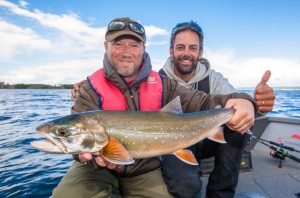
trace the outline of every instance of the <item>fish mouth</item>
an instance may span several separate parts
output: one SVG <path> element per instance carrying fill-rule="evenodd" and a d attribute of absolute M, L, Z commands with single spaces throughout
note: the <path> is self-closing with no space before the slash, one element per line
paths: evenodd
<path fill-rule="evenodd" d="M 64 153 L 68 154 L 69 153 L 65 145 L 60 142 L 58 138 L 54 137 L 52 137 L 50 132 L 53 128 L 54 124 L 52 123 L 44 123 L 46 124 L 39 125 L 36 129 L 37 133 L 38 132 L 47 138 L 47 140 L 44 140 L 43 143 L 49 146 L 49 149 L 51 144 L 52 144 L 51 148 L 54 148 L 54 145 L 61 151 Z M 38 148 L 37 148 L 37 149 L 41 150 Z M 57 150 L 56 148 L 55 150 Z"/>
<path fill-rule="evenodd" d="M 65 153 L 60 149 L 52 142 L 48 140 L 37 140 L 39 141 L 34 141 L 30 143 L 32 147 L 33 147 L 41 151 L 51 154 L 60 154 Z"/>

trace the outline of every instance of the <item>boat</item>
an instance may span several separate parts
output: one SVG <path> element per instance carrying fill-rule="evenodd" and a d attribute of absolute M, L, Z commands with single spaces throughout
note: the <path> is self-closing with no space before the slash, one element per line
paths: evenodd
<path fill-rule="evenodd" d="M 264 116 L 256 119 L 254 126 L 252 129 L 252 137 L 246 147 L 242 160 L 238 183 L 234 198 L 300 198 L 300 118 L 290 118 L 280 117 Z M 203 182 L 203 189 L 200 197 L 205 198 L 205 188 L 207 184 L 209 173 L 202 175 L 201 179 Z M 209 163 L 204 168 L 208 169 Z"/>

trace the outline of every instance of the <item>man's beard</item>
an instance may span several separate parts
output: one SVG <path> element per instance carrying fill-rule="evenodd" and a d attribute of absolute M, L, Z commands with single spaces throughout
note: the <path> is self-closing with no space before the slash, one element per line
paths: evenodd
<path fill-rule="evenodd" d="M 177 70 L 181 75 L 185 75 L 190 74 L 195 70 L 193 69 L 196 69 L 198 62 L 198 60 L 194 60 L 192 57 L 184 56 L 183 57 L 178 59 L 178 61 L 174 58 L 173 61 L 175 66 Z M 180 63 L 179 62 L 181 60 L 192 60 L 192 64 L 188 68 L 184 67 L 181 67 Z"/>
<path fill-rule="evenodd" d="M 134 69 L 130 71 L 125 71 L 127 72 L 124 71 L 119 71 L 121 70 L 116 71 L 122 76 L 125 77 L 129 77 L 133 76 L 137 73 L 137 69 L 134 68 Z"/>
<path fill-rule="evenodd" d="M 135 76 L 138 72 L 138 68 L 140 67 L 135 65 L 134 67 L 129 70 L 124 70 L 114 67 L 114 68 L 119 74 L 121 76 L 125 78 L 127 78 Z"/>

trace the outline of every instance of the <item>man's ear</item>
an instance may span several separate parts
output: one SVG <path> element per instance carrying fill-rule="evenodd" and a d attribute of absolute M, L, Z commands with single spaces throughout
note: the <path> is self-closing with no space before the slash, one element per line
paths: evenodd
<path fill-rule="evenodd" d="M 108 43 L 109 42 L 105 41 L 104 42 L 105 51 L 107 51 L 108 47 Z"/>
<path fill-rule="evenodd" d="M 171 47 L 169 50 L 170 57 L 173 58 L 174 58 L 174 56 L 173 49 Z"/>
<path fill-rule="evenodd" d="M 202 48 L 199 52 L 198 56 L 198 60 L 200 60 L 202 57 L 203 53 L 203 49 Z"/>

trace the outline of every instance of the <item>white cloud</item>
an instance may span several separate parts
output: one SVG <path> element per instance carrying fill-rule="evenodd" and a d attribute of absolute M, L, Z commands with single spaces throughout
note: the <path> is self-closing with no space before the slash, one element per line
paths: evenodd
<path fill-rule="evenodd" d="M 75 13 L 71 13 L 58 15 L 56 14 L 44 13 L 36 9 L 32 12 L 26 9 L 21 8 L 17 5 L 6 1 L 0 1 L 0 6 L 6 7 L 9 11 L 16 15 L 29 19 L 34 20 L 40 24 L 42 29 L 48 28 L 47 34 L 43 34 L 38 37 L 40 38 L 47 39 L 48 43 L 52 43 L 53 47 L 51 52 L 61 52 L 65 53 L 72 52 L 73 55 L 75 50 L 80 54 L 86 53 L 91 51 L 98 53 L 100 44 L 104 42 L 105 27 L 96 28 L 82 21 Z M 25 26 L 31 25 L 27 23 L 19 25 L 19 31 L 25 31 L 29 28 Z M 13 51 L 17 48 L 13 45 L 6 47 L 12 49 L 9 51 Z M 34 35 L 38 35 L 37 31 L 31 30 Z M 15 40 L 16 43 L 20 42 L 19 40 Z M 15 25 L 11 24 L 11 26 L 18 27 Z M 26 52 L 30 51 L 30 47 Z"/>
<path fill-rule="evenodd" d="M 145 28 L 145 33 L 146 31 L 147 40 L 148 38 L 150 39 L 155 36 L 167 36 L 170 34 L 167 31 L 167 30 L 157 27 L 153 25 L 151 25 L 143 27 Z"/>
<path fill-rule="evenodd" d="M 276 57 L 275 58 L 269 57 L 264 57 L 242 58 L 236 57 L 233 50 L 223 51 L 214 51 L 210 49 L 205 49 L 205 57 L 210 61 L 212 69 L 213 69 L 221 73 L 236 87 L 254 87 L 260 81 L 262 76 L 266 70 L 271 70 L 272 74 L 268 84 L 274 87 L 281 86 L 296 86 L 300 84 L 300 80 L 299 78 L 298 71 L 300 67 L 300 60 L 293 60 L 284 58 Z"/>
<path fill-rule="evenodd" d="M 51 43 L 47 40 L 42 38 L 37 34 L 29 28 L 22 28 L 12 24 L 10 24 L 0 19 L 0 41 L 1 45 L 0 50 L 0 57 L 3 58 L 7 59 L 12 57 L 12 56 L 24 53 L 28 53 L 28 51 L 45 50 L 47 50 L 53 47 Z"/>
<path fill-rule="evenodd" d="M 20 1 L 19 2 L 20 6 L 24 8 L 28 8 L 26 7 L 30 4 L 27 2 L 22 0 Z"/>
<path fill-rule="evenodd" d="M 49 84 L 53 85 L 58 84 L 65 84 L 70 83 L 72 84 L 84 79 L 98 69 L 99 69 L 102 64 L 102 60 L 100 59 L 90 58 L 92 59 L 83 59 L 66 61 L 58 63 L 57 62 L 44 64 L 33 66 L 26 66 L 22 67 L 12 70 L 5 74 L 0 77 L 1 81 L 12 84 L 22 83 L 45 84 Z"/>

